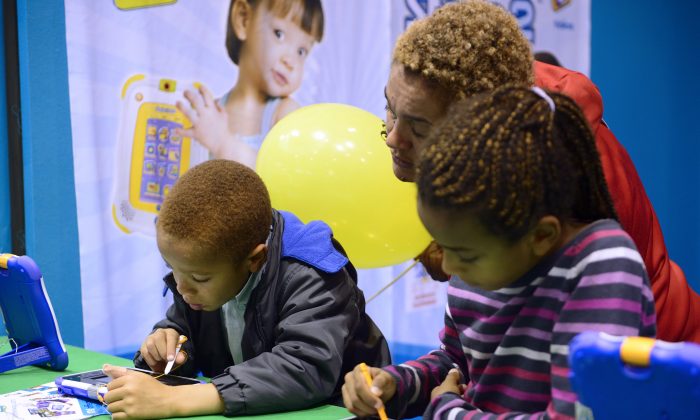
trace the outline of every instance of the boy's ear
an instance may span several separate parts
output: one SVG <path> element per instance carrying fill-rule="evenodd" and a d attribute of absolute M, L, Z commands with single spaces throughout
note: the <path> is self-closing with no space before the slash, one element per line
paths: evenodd
<path fill-rule="evenodd" d="M 562 228 L 560 220 L 554 216 L 549 215 L 541 218 L 536 225 L 530 232 L 530 244 L 533 254 L 538 257 L 542 257 L 548 254 L 553 248 L 558 246 L 562 235 Z"/>
<path fill-rule="evenodd" d="M 233 0 L 232 9 L 230 15 L 231 20 L 230 24 L 236 36 L 241 42 L 247 39 L 247 33 L 253 13 L 253 9 L 247 0 Z"/>
<path fill-rule="evenodd" d="M 258 244 L 249 254 L 247 258 L 248 263 L 250 272 L 255 272 L 259 271 L 267 260 L 267 245 L 263 244 Z"/>

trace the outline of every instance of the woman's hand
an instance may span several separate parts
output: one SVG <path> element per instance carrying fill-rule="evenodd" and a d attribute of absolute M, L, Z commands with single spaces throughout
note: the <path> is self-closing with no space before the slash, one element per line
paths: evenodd
<path fill-rule="evenodd" d="M 359 417 L 365 417 L 376 415 L 379 408 L 383 407 L 385 402 L 391 399 L 394 395 L 396 391 L 396 383 L 393 377 L 388 373 L 378 368 L 370 367 L 369 371 L 372 378 L 372 387 L 369 386 L 360 366 L 358 364 L 353 370 L 345 375 L 345 382 L 342 388 L 343 401 L 346 408 L 352 413 Z"/>
<path fill-rule="evenodd" d="M 426 271 L 434 280 L 443 282 L 450 280 L 450 275 L 446 274 L 442 269 L 443 251 L 441 247 L 433 240 L 428 246 L 417 258 L 424 267 Z"/>

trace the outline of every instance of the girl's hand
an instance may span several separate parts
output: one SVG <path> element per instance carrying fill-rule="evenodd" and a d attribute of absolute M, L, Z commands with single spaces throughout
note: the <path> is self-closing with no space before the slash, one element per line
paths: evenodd
<path fill-rule="evenodd" d="M 140 348 L 141 355 L 152 371 L 163 372 L 168 362 L 174 358 L 176 366 L 183 364 L 187 360 L 186 353 L 182 351 L 175 355 L 175 350 L 179 339 L 180 333 L 174 329 L 169 328 L 167 329 L 157 329 L 146 338 Z"/>
<path fill-rule="evenodd" d="M 455 369 L 451 369 L 445 379 L 440 386 L 434 388 L 431 393 L 431 400 L 436 398 L 445 393 L 451 392 L 460 395 L 464 394 L 465 386 L 466 385 L 460 384 L 460 374 L 459 370 Z"/>
<path fill-rule="evenodd" d="M 103 398 L 108 410 L 112 413 L 113 419 L 150 418 L 166 418 L 175 416 L 174 404 L 171 400 L 176 393 L 178 387 L 170 387 L 161 383 L 153 377 L 144 373 L 127 369 L 123 367 L 104 365 L 103 372 L 111 377 L 112 381 L 107 385 L 108 391 Z"/>
<path fill-rule="evenodd" d="M 192 123 L 192 127 L 187 129 L 179 129 L 175 132 L 182 137 L 190 137 L 195 139 L 206 148 L 215 157 L 219 158 L 221 154 L 221 150 L 223 146 L 232 136 L 228 127 L 228 115 L 208 89 L 201 84 L 197 91 L 187 90 L 184 92 L 184 96 L 190 106 L 186 106 L 182 101 L 177 101 L 176 106 Z"/>
<path fill-rule="evenodd" d="M 359 364 L 353 370 L 345 375 L 345 382 L 342 388 L 343 401 L 346 408 L 352 413 L 359 417 L 365 417 L 376 415 L 379 408 L 383 407 L 385 402 L 391 399 L 394 395 L 396 391 L 396 383 L 393 377 L 388 373 L 378 368 L 370 367 L 369 372 L 373 379 L 371 388 L 368 384 Z"/>

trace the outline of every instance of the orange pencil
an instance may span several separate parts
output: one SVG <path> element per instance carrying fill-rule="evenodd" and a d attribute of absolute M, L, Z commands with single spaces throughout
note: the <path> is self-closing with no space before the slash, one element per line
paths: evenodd
<path fill-rule="evenodd" d="M 367 384 L 370 388 L 372 387 L 372 383 L 373 381 L 367 365 L 364 362 L 360 364 L 360 366 L 361 370 L 366 380 Z M 382 407 L 378 409 L 378 413 L 381 420 L 388 420 L 384 407 Z"/>

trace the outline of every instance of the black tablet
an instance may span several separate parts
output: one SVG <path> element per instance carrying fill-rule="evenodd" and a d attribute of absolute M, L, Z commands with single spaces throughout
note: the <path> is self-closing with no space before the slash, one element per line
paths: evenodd
<path fill-rule="evenodd" d="M 56 378 L 55 382 L 60 392 L 70 395 L 100 401 L 107 391 L 106 386 L 112 379 L 101 370 L 94 370 L 85 372 L 67 375 Z M 197 379 L 184 377 L 173 375 L 164 375 L 161 373 L 134 368 L 127 368 L 129 369 L 145 373 L 157 378 L 161 383 L 172 386 L 201 384 L 206 382 Z"/>

